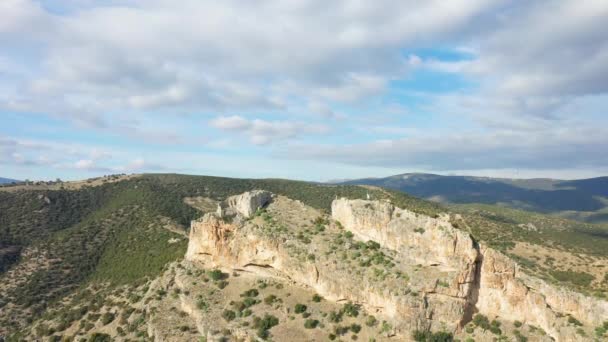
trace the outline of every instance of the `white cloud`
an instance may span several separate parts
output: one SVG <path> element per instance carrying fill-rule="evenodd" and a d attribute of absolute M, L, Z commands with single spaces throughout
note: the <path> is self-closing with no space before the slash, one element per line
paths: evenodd
<path fill-rule="evenodd" d="M 251 122 L 244 118 L 240 116 L 222 116 L 211 120 L 210 124 L 215 127 L 220 129 L 229 130 L 245 130 L 251 128 Z"/>
<path fill-rule="evenodd" d="M 93 160 L 87 159 L 80 159 L 82 160 L 78 160 L 74 165 L 77 169 L 91 169 L 94 165 L 94 164 Z"/>
<path fill-rule="evenodd" d="M 4 0 L 0 2 L 0 77 L 0 104 L 0 109 L 12 112 L 38 113 L 74 123 L 79 129 L 96 131 L 156 144 L 183 144 L 193 141 L 173 126 L 147 123 L 152 115 L 196 115 L 213 127 L 225 132 L 207 145 L 226 146 L 230 134 L 243 135 L 253 144 L 276 146 L 277 142 L 299 141 L 328 132 L 330 126 L 352 140 L 339 144 L 327 137 L 326 143 L 295 154 L 308 158 L 334 158 L 350 164 L 431 165 L 436 168 L 493 167 L 543 163 L 561 167 L 563 161 L 553 155 L 559 149 L 581 163 L 601 165 L 605 117 L 570 107 L 608 93 L 608 43 L 604 27 L 608 19 L 608 4 L 605 0 L 516 2 L 497 0 L 417 1 L 268 1 L 253 3 L 234 0 L 219 1 L 183 0 L 178 6 L 171 0 L 96 1 L 59 0 L 51 4 L 26 0 Z M 385 114 L 365 108 L 372 103 L 389 108 L 400 90 L 392 84 L 421 69 L 450 74 L 473 84 L 469 89 L 438 94 L 406 94 L 425 104 L 403 111 Z M 56 147 L 48 162 L 53 165 L 144 169 L 150 166 L 143 159 L 94 153 L 77 148 L 75 154 L 63 156 L 56 152 L 69 146 Z M 0 140 L 0 162 L 41 163 L 39 147 Z M 435 117 L 424 135 L 383 117 L 402 118 L 411 111 Z M 461 53 L 465 58 L 429 57 L 414 50 L 438 46 Z M 366 132 L 376 143 L 367 143 L 349 132 Z M 563 126 L 582 135 L 582 142 L 563 132 Z M 348 117 L 346 108 L 356 108 L 362 115 L 348 115 L 349 120 L 329 121 Z M 278 120 L 248 119 L 263 113 Z M 605 109 L 606 98 L 594 106 Z M 465 129 L 458 135 L 452 126 Z"/>
<path fill-rule="evenodd" d="M 247 135 L 251 143 L 258 145 L 265 145 L 274 142 L 298 137 L 303 134 L 319 134 L 328 132 L 329 128 L 323 125 L 318 125 L 300 122 L 276 121 L 269 121 L 258 119 L 251 120 L 238 116 L 220 116 L 210 121 L 210 125 L 219 129 L 227 131 L 231 131 Z"/>
<path fill-rule="evenodd" d="M 284 158 L 332 161 L 361 166 L 368 165 L 434 170 L 461 170 L 513 168 L 541 169 L 564 169 L 591 168 L 598 169 L 607 167 L 608 136 L 594 127 L 590 126 L 582 128 L 562 127 L 550 127 L 532 132 L 504 130 L 490 132 L 468 131 L 447 133 L 440 136 L 422 133 L 414 134 L 407 138 L 378 140 L 373 142 L 338 145 L 301 144 L 286 146 L 277 155 Z"/>

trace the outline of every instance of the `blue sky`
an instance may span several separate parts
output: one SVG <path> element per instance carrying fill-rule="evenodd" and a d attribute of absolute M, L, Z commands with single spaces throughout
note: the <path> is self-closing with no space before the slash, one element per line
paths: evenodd
<path fill-rule="evenodd" d="M 4 0 L 0 2 L 0 176 L 21 179 L 77 179 L 112 173 L 172 172 L 240 177 L 279 177 L 319 181 L 418 172 L 509 177 L 583 178 L 608 174 L 608 128 L 608 42 L 604 27 L 608 19 L 607 1 L 543 1 L 529 2 L 500 0 L 410 1 L 205 1 L 133 0 L 117 1 L 75 0 Z"/>

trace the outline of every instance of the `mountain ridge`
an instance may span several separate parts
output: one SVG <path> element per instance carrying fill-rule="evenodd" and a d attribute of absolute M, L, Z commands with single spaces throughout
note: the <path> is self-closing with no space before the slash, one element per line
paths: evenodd
<path fill-rule="evenodd" d="M 515 208 L 553 214 L 558 214 L 564 217 L 590 222 L 605 222 L 608 218 L 608 177 L 599 177 L 576 180 L 566 180 L 545 178 L 520 179 L 465 176 L 446 176 L 433 174 L 415 173 L 406 173 L 387 177 L 358 179 L 341 182 L 336 184 L 363 185 L 372 185 L 405 192 L 418 197 L 443 203 L 460 204 L 468 204 L 475 203 L 499 205 Z"/>

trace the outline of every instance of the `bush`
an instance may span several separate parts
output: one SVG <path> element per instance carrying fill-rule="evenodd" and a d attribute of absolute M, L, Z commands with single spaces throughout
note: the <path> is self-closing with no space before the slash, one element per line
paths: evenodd
<path fill-rule="evenodd" d="M 375 326 L 377 323 L 378 322 L 376 318 L 375 317 L 370 315 L 370 316 L 367 317 L 365 324 L 370 327 Z"/>
<path fill-rule="evenodd" d="M 107 312 L 103 314 L 101 318 L 101 321 L 103 325 L 106 325 L 110 323 L 115 319 L 115 314 L 113 313 Z"/>
<path fill-rule="evenodd" d="M 361 330 L 361 325 L 357 324 L 353 324 L 350 326 L 350 330 L 354 333 L 356 334 L 360 332 Z"/>
<path fill-rule="evenodd" d="M 313 294 L 312 300 L 313 302 L 317 302 L 317 303 L 321 301 L 322 299 L 322 297 L 317 294 L 315 294 L 314 296 Z"/>
<path fill-rule="evenodd" d="M 278 325 L 279 321 L 276 317 L 271 315 L 265 314 L 264 318 L 254 317 L 253 322 L 253 326 L 257 329 L 257 333 L 259 337 L 264 338 L 268 338 L 269 334 L 268 330 L 277 325 Z"/>
<path fill-rule="evenodd" d="M 268 305 L 272 305 L 276 300 L 278 298 L 274 295 L 270 295 L 264 298 L 264 303 Z"/>
<path fill-rule="evenodd" d="M 450 342 L 454 341 L 453 334 L 446 332 L 439 332 L 433 333 L 429 331 L 419 331 L 417 330 L 413 332 L 413 337 L 415 341 L 420 342 Z"/>
<path fill-rule="evenodd" d="M 215 269 L 208 272 L 209 279 L 210 278 L 215 281 L 222 280 L 223 278 L 224 280 L 226 275 L 218 269 Z"/>
<path fill-rule="evenodd" d="M 239 296 L 244 297 L 257 297 L 259 295 L 259 291 L 256 289 L 251 289 L 246 291 Z"/>
<path fill-rule="evenodd" d="M 319 321 L 315 319 L 307 319 L 304 324 L 304 327 L 307 329 L 313 329 L 317 327 L 319 323 Z"/>
<path fill-rule="evenodd" d="M 202 299 L 198 299 L 196 303 L 197 308 L 201 310 L 207 310 L 208 308 L 209 307 L 207 302 Z"/>
<path fill-rule="evenodd" d="M 582 323 L 575 318 L 571 316 L 569 316 L 568 319 L 568 323 L 572 324 L 576 326 L 582 326 Z"/>
<path fill-rule="evenodd" d="M 295 307 L 294 311 L 297 315 L 299 313 L 303 313 L 307 310 L 307 306 L 303 304 L 296 304 Z"/>
<path fill-rule="evenodd" d="M 236 318 L 236 314 L 234 311 L 225 309 L 222 313 L 222 317 L 228 322 L 233 320 Z"/>
<path fill-rule="evenodd" d="M 342 312 L 338 312 L 332 311 L 329 314 L 329 321 L 333 323 L 338 323 L 342 321 Z"/>
<path fill-rule="evenodd" d="M 93 333 L 90 338 L 89 341 L 92 342 L 111 342 L 112 340 L 112 338 L 110 336 L 110 335 L 102 333 Z"/>
<path fill-rule="evenodd" d="M 342 309 L 342 311 L 343 313 L 350 317 L 357 317 L 359 313 L 359 305 L 354 304 L 350 302 L 346 303 Z"/>
<path fill-rule="evenodd" d="M 490 328 L 490 324 L 488 318 L 485 316 L 481 314 L 476 314 L 473 319 L 473 323 L 477 326 L 485 330 L 487 330 Z"/>

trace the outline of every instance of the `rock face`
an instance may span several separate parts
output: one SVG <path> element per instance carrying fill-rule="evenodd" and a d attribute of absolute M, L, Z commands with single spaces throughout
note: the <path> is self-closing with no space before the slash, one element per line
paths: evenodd
<path fill-rule="evenodd" d="M 230 213 L 238 214 L 245 218 L 249 218 L 260 208 L 268 204 L 271 199 L 271 193 L 263 190 L 255 190 L 227 198 L 223 204 L 220 204 L 220 208 L 217 209 L 220 217 L 225 213 L 232 214 Z"/>
<path fill-rule="evenodd" d="M 418 329 L 458 331 L 478 312 L 490 317 L 522 322 L 540 327 L 558 341 L 581 340 L 574 326 L 567 326 L 567 314 L 588 325 L 599 326 L 608 316 L 608 303 L 550 285 L 521 271 L 516 263 L 504 254 L 475 242 L 467 233 L 452 226 L 449 214 L 433 218 L 395 207 L 389 202 L 337 199 L 332 204 L 332 218 L 341 225 L 329 225 L 327 230 L 315 236 L 302 222 L 290 221 L 296 213 L 301 213 L 309 222 L 321 213 L 294 201 L 279 197 L 267 206 L 268 217 L 256 216 L 249 220 L 233 220 L 229 223 L 221 216 L 223 212 L 206 214 L 201 220 L 193 221 L 186 259 L 193 261 L 201 261 L 210 266 L 244 271 L 270 277 L 278 277 L 313 289 L 328 300 L 357 302 L 367 311 L 390 322 L 396 334 L 403 337 Z M 234 210 L 238 215 L 249 217 L 272 197 L 268 192 L 253 192 L 229 198 L 222 210 Z M 354 251 L 366 251 L 352 245 L 372 240 L 381 246 L 366 252 L 370 260 L 359 259 L 353 264 Z M 356 240 L 346 240 L 341 226 L 353 234 Z"/>
<path fill-rule="evenodd" d="M 471 285 L 475 277 L 476 263 L 479 257 L 479 253 L 469 235 L 453 227 L 449 221 L 449 217 L 445 216 L 435 219 L 406 210 L 395 207 L 388 202 L 340 199 L 332 202 L 332 218 L 340 223 L 348 230 L 352 232 L 360 239 L 365 241 L 373 240 L 390 249 L 397 251 L 402 258 L 414 263 L 437 267 L 442 270 L 456 272 L 457 276 L 453 280 L 457 286 L 453 295 L 465 299 L 471 290 Z"/>
<path fill-rule="evenodd" d="M 582 339 L 575 333 L 574 328 L 565 326 L 563 316 L 570 315 L 582 322 L 594 326 L 599 326 L 608 316 L 608 302 L 591 298 L 569 290 L 550 285 L 543 281 L 523 273 L 515 262 L 500 252 L 482 245 L 477 247 L 467 234 L 454 228 L 446 215 L 435 219 L 395 207 L 389 203 L 358 200 L 339 199 L 332 203 L 332 217 L 363 240 L 372 239 L 389 248 L 397 250 L 403 256 L 444 267 L 457 267 L 461 270 L 456 279 L 460 286 L 457 296 L 464 296 L 471 309 L 476 312 L 513 321 L 518 320 L 541 327 L 556 340 L 567 341 Z M 464 324 L 470 319 L 470 312 L 463 317 Z"/>

